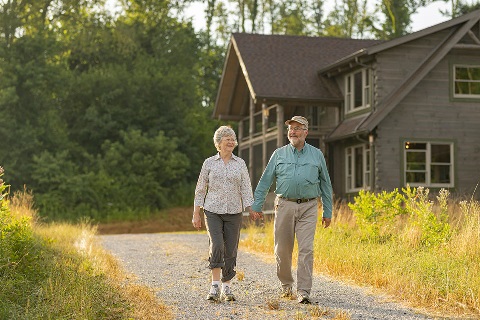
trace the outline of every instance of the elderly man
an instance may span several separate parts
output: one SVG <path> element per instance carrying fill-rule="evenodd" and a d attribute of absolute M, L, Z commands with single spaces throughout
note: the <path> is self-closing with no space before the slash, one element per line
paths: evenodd
<path fill-rule="evenodd" d="M 321 196 L 323 207 L 323 217 L 322 222 L 325 228 L 330 225 L 332 213 L 332 188 L 323 153 L 318 149 L 305 142 L 308 132 L 308 120 L 301 116 L 295 116 L 284 123 L 288 126 L 288 134 L 289 144 L 275 150 L 270 159 L 254 192 L 255 201 L 251 209 L 261 215 L 266 196 L 275 177 L 276 183 L 274 209 L 275 209 L 274 232 L 274 249 L 277 266 L 277 275 L 282 285 L 282 297 L 290 298 L 293 294 L 292 289 L 294 281 L 292 274 L 292 254 L 294 246 L 295 235 L 298 243 L 297 294 L 298 302 L 306 304 L 311 303 L 310 294 L 312 286 L 313 252 L 313 244 L 318 214 L 317 201 Z"/>

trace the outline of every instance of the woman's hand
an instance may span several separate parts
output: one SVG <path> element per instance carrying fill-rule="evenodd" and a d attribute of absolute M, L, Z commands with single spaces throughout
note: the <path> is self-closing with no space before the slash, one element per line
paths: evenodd
<path fill-rule="evenodd" d="M 193 227 L 197 229 L 199 231 L 202 226 L 201 218 L 200 213 L 200 207 L 195 207 L 193 213 L 192 221 Z"/>

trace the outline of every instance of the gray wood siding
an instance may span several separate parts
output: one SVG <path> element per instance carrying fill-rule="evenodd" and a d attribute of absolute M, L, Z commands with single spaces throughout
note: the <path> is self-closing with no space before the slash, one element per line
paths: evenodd
<path fill-rule="evenodd" d="M 450 98 L 450 74 L 449 70 L 451 61 L 460 61 L 464 63 L 480 63 L 480 50 L 458 51 L 454 50 L 437 65 L 419 84 L 377 127 L 377 138 L 375 142 L 375 151 L 376 187 L 380 190 L 390 190 L 403 187 L 402 166 L 403 151 L 402 142 L 406 139 L 424 139 L 428 141 L 439 141 L 454 142 L 455 193 L 460 196 L 471 196 L 474 189 L 480 181 L 480 171 L 479 167 L 480 153 L 480 102 L 473 100 L 469 102 L 461 101 L 455 101 Z M 400 71 L 384 72 L 383 75 L 390 75 L 392 79 L 383 78 L 386 87 L 393 88 L 392 83 L 398 83 L 396 76 Z M 480 191 L 478 189 L 475 196 L 479 197 Z"/>
<path fill-rule="evenodd" d="M 393 90 L 402 83 L 405 78 L 418 67 L 425 58 L 445 37 L 450 32 L 446 30 L 432 35 L 428 38 L 415 40 L 400 46 L 395 47 L 380 53 L 376 55 L 375 78 L 374 94 L 376 107 Z"/>
<path fill-rule="evenodd" d="M 334 162 L 331 166 L 330 164 L 329 167 L 334 169 L 329 171 L 329 172 L 332 183 L 333 191 L 336 196 L 343 198 L 345 197 L 345 151 L 344 144 L 340 141 L 335 141 L 331 146 L 328 151 L 334 154 L 330 155 L 333 156 Z M 329 156 L 328 159 L 332 159 Z"/>

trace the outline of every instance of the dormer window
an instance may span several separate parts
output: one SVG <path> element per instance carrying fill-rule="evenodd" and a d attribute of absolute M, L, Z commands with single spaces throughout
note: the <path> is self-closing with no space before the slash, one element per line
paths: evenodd
<path fill-rule="evenodd" d="M 345 113 L 349 113 L 357 111 L 362 109 L 369 108 L 371 104 L 371 69 L 362 69 L 353 73 L 346 75 L 345 80 Z"/>

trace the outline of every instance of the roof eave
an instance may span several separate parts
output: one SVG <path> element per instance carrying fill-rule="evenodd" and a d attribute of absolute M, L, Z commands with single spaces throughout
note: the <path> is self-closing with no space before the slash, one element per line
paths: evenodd
<path fill-rule="evenodd" d="M 348 69 L 352 67 L 352 62 L 358 62 L 358 61 L 360 57 L 368 55 L 368 51 L 364 48 L 354 53 L 342 58 L 327 66 L 319 70 L 318 69 L 317 75 L 322 76 L 331 77 L 331 71 L 334 70 L 338 73 L 342 71 L 346 65 Z"/>
<path fill-rule="evenodd" d="M 351 65 L 358 64 L 360 57 L 373 55 L 374 54 L 388 49 L 420 38 L 428 35 L 465 22 L 480 15 L 480 10 L 477 10 L 462 16 L 410 34 L 388 41 L 362 49 L 348 56 L 344 57 L 329 65 L 319 70 L 317 74 L 329 77 L 333 74 L 337 74 L 344 70 L 351 68 Z"/>
<path fill-rule="evenodd" d="M 359 130 L 348 134 L 346 135 L 342 135 L 331 137 L 330 136 L 326 138 L 325 137 L 325 142 L 332 142 L 340 140 L 343 140 L 351 138 L 365 134 L 369 134 L 371 132 L 368 130 L 362 129 L 364 130 Z"/>
<path fill-rule="evenodd" d="M 280 103 L 284 102 L 297 103 L 307 103 L 311 104 L 320 103 L 340 103 L 344 101 L 343 97 L 335 98 L 334 97 L 328 98 L 315 98 L 307 97 L 291 96 L 287 97 L 269 96 L 264 96 L 260 94 L 256 96 L 255 102 L 271 102 Z"/>

